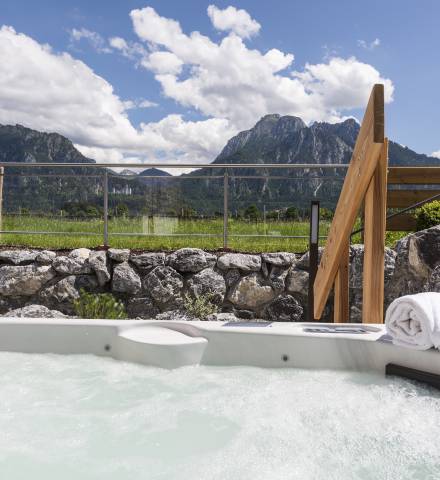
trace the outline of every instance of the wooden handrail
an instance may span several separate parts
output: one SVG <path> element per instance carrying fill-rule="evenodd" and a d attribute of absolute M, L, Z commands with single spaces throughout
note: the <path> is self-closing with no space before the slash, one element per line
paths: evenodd
<path fill-rule="evenodd" d="M 418 184 L 440 184 L 440 167 L 424 167 L 388 167 L 388 184 L 411 184 L 415 185 Z"/>
<path fill-rule="evenodd" d="M 385 139 L 384 134 L 384 86 L 376 83 L 372 90 L 345 179 L 319 267 L 314 286 L 314 315 L 315 319 L 321 318 L 326 303 L 330 292 L 341 265 L 345 269 L 347 249 L 347 241 L 353 228 L 357 215 L 374 175 L 378 175 L 377 171 L 379 160 L 383 152 Z M 344 283 L 338 286 L 338 300 L 342 306 L 339 311 L 347 312 L 345 304 L 348 297 L 348 285 L 345 289 L 345 273 L 341 272 L 341 279 Z M 371 267 L 364 264 L 364 270 Z M 384 221 L 380 231 L 384 230 Z M 376 245 L 378 241 L 376 240 L 371 244 Z M 345 318 L 338 321 L 349 321 Z M 387 158 L 384 166 L 387 168 Z M 382 217 L 385 218 L 385 211 Z"/>

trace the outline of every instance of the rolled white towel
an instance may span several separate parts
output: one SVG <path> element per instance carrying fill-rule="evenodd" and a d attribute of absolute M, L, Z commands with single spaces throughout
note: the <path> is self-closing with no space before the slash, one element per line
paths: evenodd
<path fill-rule="evenodd" d="M 430 292 L 425 292 L 412 295 L 408 295 L 398 298 L 391 303 L 386 312 L 386 316 L 385 320 L 387 332 L 392 338 L 393 344 L 420 350 L 426 350 L 433 347 L 439 348 L 440 344 L 440 293 Z"/>

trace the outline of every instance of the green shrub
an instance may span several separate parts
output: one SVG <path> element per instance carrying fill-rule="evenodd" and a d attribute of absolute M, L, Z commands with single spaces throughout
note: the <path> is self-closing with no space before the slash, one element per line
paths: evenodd
<path fill-rule="evenodd" d="M 327 208 L 323 207 L 321 208 L 320 209 L 320 218 L 321 220 L 330 221 L 332 220 L 334 216 L 334 212 Z"/>
<path fill-rule="evenodd" d="M 296 207 L 292 206 L 291 206 L 287 208 L 285 212 L 285 218 L 289 220 L 298 220 L 299 218 L 299 211 Z"/>
<path fill-rule="evenodd" d="M 191 315 L 197 318 L 204 319 L 211 314 L 218 312 L 219 308 L 213 301 L 215 296 L 214 294 L 210 294 L 200 295 L 197 297 L 193 297 L 185 293 L 183 300 L 184 300 L 184 307 L 187 312 Z"/>
<path fill-rule="evenodd" d="M 418 209 L 417 209 L 415 214 L 417 221 L 417 230 L 421 230 L 435 226 L 440 224 L 440 201 L 436 200 L 424 205 Z"/>
<path fill-rule="evenodd" d="M 124 203 L 120 203 L 116 205 L 115 210 L 115 216 L 120 217 L 127 217 L 129 214 L 129 210 L 128 206 Z"/>
<path fill-rule="evenodd" d="M 127 315 L 125 309 L 124 304 L 116 299 L 111 293 L 99 294 L 94 294 L 86 292 L 84 289 L 80 289 L 80 298 L 74 301 L 74 308 L 76 315 L 82 318 L 95 319 L 126 319 Z"/>
<path fill-rule="evenodd" d="M 255 221 L 261 218 L 261 213 L 256 205 L 249 205 L 244 212 L 244 216 L 249 219 Z"/>

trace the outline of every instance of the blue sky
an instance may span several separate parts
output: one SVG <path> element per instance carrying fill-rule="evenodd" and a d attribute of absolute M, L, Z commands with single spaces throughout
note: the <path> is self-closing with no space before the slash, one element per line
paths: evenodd
<path fill-rule="evenodd" d="M 311 122 L 316 120 L 335 121 L 353 115 L 359 119 L 372 82 L 385 79 L 389 91 L 386 131 L 391 139 L 427 154 L 440 150 L 438 111 L 440 100 L 439 30 L 440 2 L 432 0 L 421 2 L 398 0 L 360 2 L 352 1 L 215 1 L 189 0 L 131 1 L 1 0 L 0 26 L 9 26 L 0 37 L 0 61 L 6 66 L 7 81 L 0 94 L 0 123 L 20 123 L 42 130 L 55 130 L 70 137 L 84 153 L 99 160 L 156 159 L 205 162 L 213 159 L 227 138 L 239 130 L 250 127 L 265 113 L 296 114 Z M 200 32 L 204 40 L 194 40 L 190 32 Z M 264 56 L 270 49 L 275 51 L 270 59 Z M 219 54 L 215 66 L 209 58 Z M 209 5 L 214 5 L 209 16 L 207 11 Z"/>

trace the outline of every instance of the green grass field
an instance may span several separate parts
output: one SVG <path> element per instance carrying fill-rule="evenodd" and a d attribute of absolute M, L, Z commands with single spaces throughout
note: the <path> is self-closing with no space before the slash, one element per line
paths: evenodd
<path fill-rule="evenodd" d="M 183 219 L 159 217 L 155 218 L 139 217 L 141 218 L 113 218 L 109 220 L 109 244 L 113 247 L 150 250 L 171 250 L 184 247 L 197 247 L 210 250 L 216 250 L 223 247 L 223 222 L 222 218 L 212 219 Z M 27 246 L 43 248 L 64 249 L 83 247 L 95 247 L 103 244 L 103 219 L 66 219 L 61 217 L 7 216 L 3 216 L 3 230 L 21 232 L 39 231 L 54 232 L 50 234 L 34 234 L 4 233 L 0 235 L 0 244 L 11 246 Z M 305 252 L 308 248 L 308 238 L 275 238 L 279 236 L 308 236 L 309 228 L 308 222 L 271 221 L 266 223 L 229 219 L 229 236 L 228 247 L 234 250 L 247 252 L 280 251 Z M 391 246 L 406 233 L 400 232 L 388 232 L 387 237 L 387 244 Z M 330 223 L 322 221 L 320 227 L 320 235 L 326 236 Z M 240 235 L 267 235 L 264 237 L 240 237 Z M 359 242 L 360 236 L 356 235 L 353 239 L 353 243 Z M 201 234 L 213 235 L 208 237 L 197 236 Z M 324 238 L 320 244 L 326 244 Z M 122 233 L 127 235 L 116 235 Z"/>

